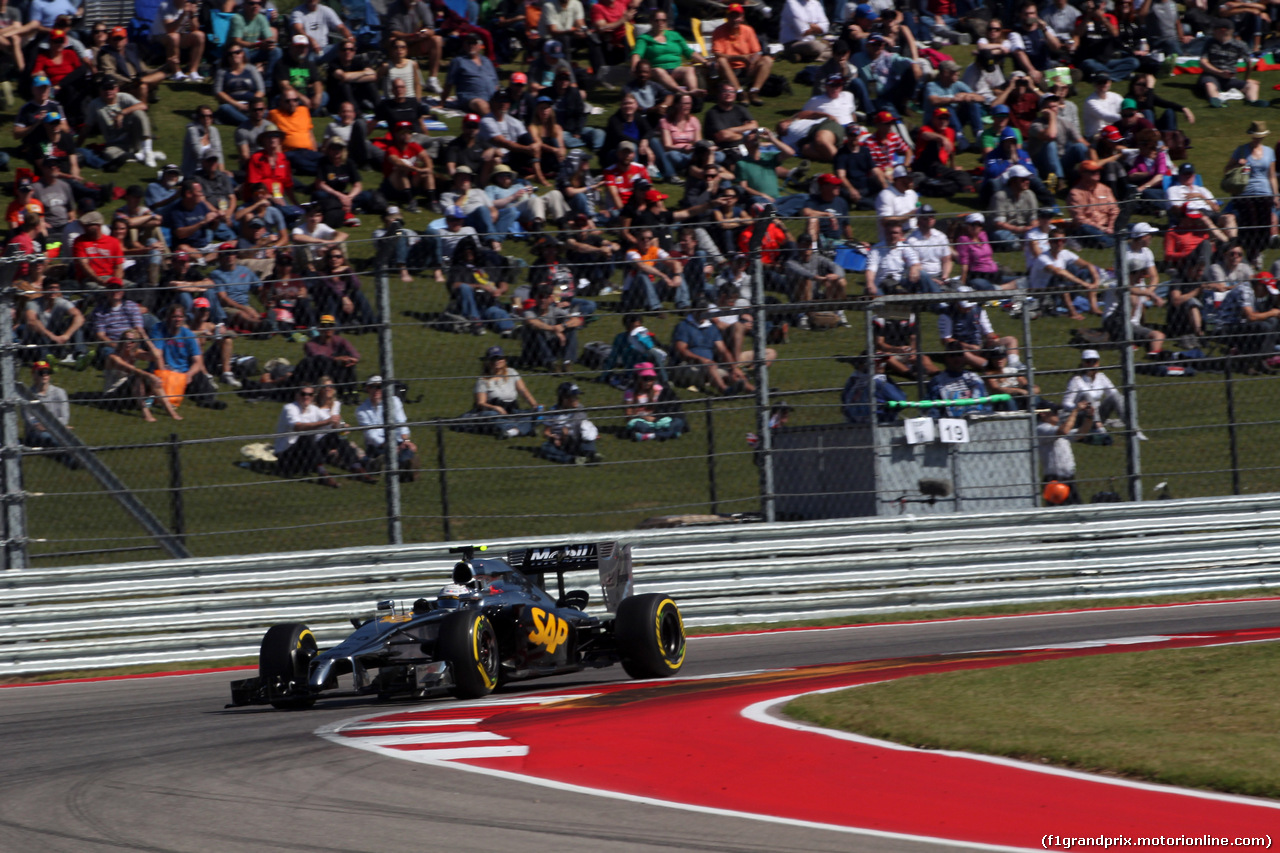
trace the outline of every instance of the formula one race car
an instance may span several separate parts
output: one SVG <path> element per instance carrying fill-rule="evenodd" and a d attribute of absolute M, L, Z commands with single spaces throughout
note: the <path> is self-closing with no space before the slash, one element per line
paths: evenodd
<path fill-rule="evenodd" d="M 659 594 L 631 595 L 630 549 L 611 541 L 516 550 L 501 558 L 475 558 L 484 547 L 470 546 L 451 550 L 463 556 L 453 569 L 452 582 L 433 599 L 420 598 L 409 608 L 398 609 L 394 601 L 379 602 L 377 616 L 356 625 L 356 631 L 334 648 L 320 653 L 313 633 L 303 624 L 278 624 L 266 632 L 261 645 L 258 677 L 231 682 L 232 705 L 267 704 L 284 709 L 309 708 L 322 692 L 339 689 L 338 676 L 350 675 L 355 695 L 423 697 L 447 691 L 460 698 L 481 698 L 506 681 L 554 675 L 620 663 L 632 678 L 668 677 L 680 672 L 685 656 L 685 633 L 679 609 L 670 597 Z M 585 612 L 590 596 L 586 590 L 564 591 L 564 572 L 597 568 L 608 614 L 598 617 Z M 557 575 L 558 598 L 553 598 L 544 587 L 547 573 Z"/>

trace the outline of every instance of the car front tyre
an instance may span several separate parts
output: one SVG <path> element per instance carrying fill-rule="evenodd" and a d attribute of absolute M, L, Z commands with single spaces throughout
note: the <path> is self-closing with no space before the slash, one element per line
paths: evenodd
<path fill-rule="evenodd" d="M 264 683 L 272 684 L 279 680 L 293 683 L 297 689 L 307 690 L 309 662 L 317 654 L 318 648 L 314 635 L 304 623 L 286 623 L 273 626 L 265 635 L 260 648 L 259 665 L 259 675 Z M 307 695 L 271 701 L 271 705 L 278 709 L 302 710 L 311 707 L 315 701 L 315 696 Z"/>
<path fill-rule="evenodd" d="M 498 686 L 501 656 L 496 632 L 490 620 L 482 613 L 474 611 L 462 611 L 450 615 L 442 624 L 437 642 L 436 659 L 449 663 L 454 682 L 451 692 L 459 699 L 475 699 L 488 695 Z"/>

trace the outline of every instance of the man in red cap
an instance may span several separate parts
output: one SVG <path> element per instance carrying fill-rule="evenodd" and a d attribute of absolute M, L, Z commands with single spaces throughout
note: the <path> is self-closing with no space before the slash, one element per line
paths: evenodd
<path fill-rule="evenodd" d="M 123 275 L 124 250 L 120 242 L 109 234 L 103 233 L 104 219 L 101 213 L 95 210 L 81 216 L 79 220 L 85 229 L 84 234 L 76 240 L 73 252 L 77 282 L 96 290 L 103 287 L 108 279 Z"/>
<path fill-rule="evenodd" d="M 827 245 L 833 245 L 843 239 L 853 240 L 853 231 L 848 219 L 849 203 L 839 192 L 842 185 L 841 179 L 832 173 L 825 173 L 818 176 L 816 182 L 816 192 L 808 196 L 801 211 L 802 215 L 809 217 L 806 230 L 813 240 L 814 246 L 822 246 L 821 239 L 825 238 Z"/>
<path fill-rule="evenodd" d="M 150 95 L 169 73 L 178 71 L 176 63 L 159 69 L 150 66 L 142 60 L 136 45 L 129 43 L 127 27 L 117 26 L 110 30 L 107 45 L 98 55 L 98 68 L 100 72 L 117 80 L 121 89 L 145 103 L 150 102 Z"/>
<path fill-rule="evenodd" d="M 752 27 L 744 23 L 744 7 L 738 3 L 728 5 L 726 22 L 714 30 L 712 36 L 712 52 L 719 67 L 721 80 L 734 86 L 739 98 L 745 97 L 753 106 L 760 106 L 763 102 L 759 96 L 759 90 L 767 79 L 773 66 L 773 58 L 763 51 L 756 33 Z M 743 89 L 744 81 L 750 88 L 744 96 Z"/>
<path fill-rule="evenodd" d="M 37 76 L 42 75 L 47 76 L 52 83 L 56 94 L 65 79 L 85 65 L 74 50 L 67 45 L 67 33 L 57 28 L 50 32 L 45 48 L 38 53 L 32 67 L 32 75 Z"/>
<path fill-rule="evenodd" d="M 471 113 L 464 116 L 460 134 L 449 141 L 444 147 L 442 156 L 446 170 L 451 177 L 459 166 L 466 165 L 477 175 L 480 182 L 487 183 L 493 167 L 496 154 L 494 150 L 480 143 L 478 138 L 481 116 Z"/>
<path fill-rule="evenodd" d="M 384 151 L 383 166 L 384 183 L 381 190 L 386 197 L 394 201 L 404 203 L 411 212 L 418 212 L 416 196 L 423 191 L 434 202 L 436 193 L 432 160 L 423 147 L 412 139 L 413 127 L 409 121 L 400 121 L 393 127 L 390 141 L 382 145 Z"/>
<path fill-rule="evenodd" d="M 870 152 L 878 172 L 876 176 L 882 186 L 887 186 L 890 180 L 889 176 L 894 166 L 899 163 L 909 169 L 913 159 L 912 150 L 893 129 L 895 118 L 891 113 L 882 110 L 873 116 L 874 132 L 863 140 L 863 145 Z"/>

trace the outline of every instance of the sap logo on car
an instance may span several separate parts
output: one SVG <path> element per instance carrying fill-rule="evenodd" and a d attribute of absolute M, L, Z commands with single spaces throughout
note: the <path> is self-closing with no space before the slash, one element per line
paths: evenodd
<path fill-rule="evenodd" d="M 569 628 L 568 622 L 538 608 L 530 608 L 530 616 L 535 629 L 529 633 L 529 639 L 532 644 L 544 646 L 548 654 L 554 654 L 556 649 L 565 643 L 568 638 Z"/>
<path fill-rule="evenodd" d="M 592 544 L 565 546 L 559 548 L 541 549 L 531 549 L 530 562 L 544 562 L 557 563 L 569 560 L 581 559 L 594 556 L 596 552 L 596 547 Z"/>

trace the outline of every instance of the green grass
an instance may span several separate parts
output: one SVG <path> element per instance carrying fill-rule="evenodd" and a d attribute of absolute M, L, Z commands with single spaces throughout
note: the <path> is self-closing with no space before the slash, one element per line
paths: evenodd
<path fill-rule="evenodd" d="M 1275 738 L 1280 712 L 1274 700 L 1274 673 L 1280 662 L 1280 644 L 1258 645 L 1101 655 L 972 671 L 919 676 L 835 693 L 806 696 L 787 705 L 789 714 L 822 725 L 920 747 L 978 752 L 1182 786 L 1264 797 L 1280 797 L 1280 746 Z"/>
<path fill-rule="evenodd" d="M 672 443 L 633 444 L 606 434 L 599 445 L 609 464 L 589 469 L 562 468 L 533 457 L 534 439 L 499 442 L 491 438 L 447 432 L 443 435 L 452 537 L 460 539 L 629 528 L 651 515 L 710 510 L 706 428 L 701 399 L 686 393 L 693 432 Z M 221 413 L 183 405 L 184 422 L 144 424 L 138 416 L 76 406 L 71 419 L 82 438 L 93 445 L 164 443 L 172 432 L 184 441 L 238 437 L 224 442 L 185 445 L 180 452 L 187 542 L 196 555 L 385 543 L 383 489 L 350 483 L 336 492 L 239 468 L 239 445 L 275 430 L 277 404 L 250 404 L 229 396 L 230 409 Z M 1223 384 L 1216 374 L 1205 380 L 1140 378 L 1142 423 L 1150 440 L 1142 445 L 1144 470 L 1158 472 L 1178 498 L 1230 493 Z M 411 384 L 411 421 L 455 416 L 468 409 L 482 351 L 498 340 L 440 333 L 426 328 L 412 314 L 442 310 L 447 294 L 426 275 L 411 284 L 391 283 L 397 375 Z M 33 554 L 148 545 L 137 526 L 82 472 L 71 472 L 46 459 L 24 463 Z M 853 328 L 793 334 L 771 374 L 776 392 L 815 391 L 797 399 L 792 425 L 838 422 L 838 392 L 850 370 L 834 358 L 863 350 L 862 316 L 852 313 Z M 750 401 L 715 402 L 716 483 L 720 511 L 758 509 L 757 471 L 743 436 L 755 426 Z M 1270 491 L 1280 446 L 1269 423 L 1273 383 L 1263 379 L 1236 382 L 1237 418 L 1265 423 L 1240 429 L 1243 493 Z M 1209 110 L 1190 96 L 1190 77 L 1161 80 L 1162 94 L 1198 107 L 1192 156 L 1211 184 L 1250 120 L 1270 115 L 1235 103 L 1225 110 Z M 109 451 L 104 458 L 162 519 L 171 518 L 168 448 L 157 446 Z M 444 535 L 442 492 L 436 470 L 404 489 L 405 537 L 412 541 L 440 540 Z M 197 104 L 212 102 L 208 93 L 188 84 L 167 85 L 152 113 L 160 150 L 179 158 L 181 134 Z M 1076 448 L 1084 494 L 1114 487 L 1124 494 L 1125 452 L 1120 442 L 1113 446 Z M 1043 317 L 1034 324 L 1037 370 L 1069 370 L 1077 365 L 1078 350 L 1064 346 L 1075 323 Z M 795 95 L 772 100 L 755 114 L 771 126 L 795 112 L 807 96 L 797 84 Z M 237 352 L 298 359 L 301 346 L 276 340 L 241 342 Z M 414 430 L 424 468 L 435 469 L 440 454 L 434 427 L 420 426 Z M 610 341 L 620 325 L 607 304 L 580 339 Z M 54 381 L 73 392 L 99 390 L 99 375 L 59 370 Z M 551 404 L 560 377 L 525 373 L 538 400 Z M 152 176 L 139 165 L 127 165 L 118 175 L 85 174 L 90 180 L 143 183 Z M 605 385 L 585 384 L 584 405 L 616 405 L 621 397 Z M 377 346 L 373 336 L 353 339 L 364 355 L 361 376 L 376 372 Z M 976 207 L 975 197 L 931 201 L 946 215 Z M 591 122 L 603 125 L 618 93 L 600 90 L 589 99 L 607 110 Z M 1021 323 L 992 310 L 999 332 L 1021 336 Z M 1061 392 L 1067 373 L 1041 376 L 1042 392 Z M 665 340 L 680 317 L 672 315 L 649 324 Z M 351 229 L 353 241 L 368 238 L 376 223 L 367 215 L 361 228 Z M 870 240 L 875 226 L 871 216 L 857 221 L 857 236 Z M 408 227 L 422 229 L 435 215 L 408 215 Z M 368 244 L 356 243 L 351 255 L 362 262 L 372 255 Z M 509 240 L 506 251 L 527 257 L 527 244 Z M 1259 74 L 1266 90 L 1280 79 L 1280 73 Z M 1092 259 L 1109 266 L 1111 253 L 1093 252 Z M 778 70 L 790 76 L 800 67 L 781 63 Z M 60 562 L 84 562 L 91 557 L 71 555 Z M 372 173 L 363 176 L 371 188 L 380 180 Z M 959 164 L 971 166 L 977 157 L 965 154 Z M 1003 260 L 1020 268 L 1020 254 Z M 108 560 L 149 555 L 104 555 Z M 664 187 L 676 199 L 683 191 Z"/>

